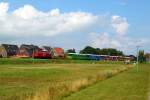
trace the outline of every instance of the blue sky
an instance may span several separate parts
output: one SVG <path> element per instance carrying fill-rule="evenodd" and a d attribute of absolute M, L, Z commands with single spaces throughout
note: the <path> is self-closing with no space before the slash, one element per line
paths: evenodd
<path fill-rule="evenodd" d="M 57 0 L 0 0 L 0 3 L 5 3 L 9 4 L 7 5 L 2 4 L 0 8 L 3 12 L 1 17 L 0 24 L 5 23 L 9 23 L 0 28 L 0 43 L 17 43 L 15 44 L 23 43 L 34 43 L 40 45 L 46 44 L 44 45 L 60 46 L 66 48 L 64 49 L 75 48 L 78 50 L 82 48 L 87 45 L 90 45 L 96 47 L 102 48 L 109 47 L 113 47 L 124 51 L 128 54 L 134 53 L 136 49 L 134 45 L 142 45 L 142 49 L 145 49 L 146 52 L 150 52 L 150 47 L 148 46 L 150 42 L 150 14 L 149 12 L 150 8 L 149 3 L 150 5 L 150 0 L 89 0 Z M 38 23 L 42 23 L 40 28 L 34 24 L 30 26 L 32 22 Z M 25 30 L 27 27 L 27 25 L 33 28 L 31 29 Z M 8 31 L 10 27 L 11 31 Z M 16 29 L 11 29 L 12 27 Z M 3 30 L 6 28 L 8 30 Z M 8 10 L 5 9 L 8 7 Z M 73 23 L 73 25 L 69 24 Z M 43 27 L 47 27 L 46 29 Z M 11 16 L 11 18 L 8 17 Z"/>

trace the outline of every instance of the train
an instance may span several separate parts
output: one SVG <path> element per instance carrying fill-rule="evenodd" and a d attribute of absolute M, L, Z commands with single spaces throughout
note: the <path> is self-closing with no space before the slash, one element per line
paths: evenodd
<path fill-rule="evenodd" d="M 67 56 L 68 59 L 79 60 L 89 60 L 104 61 L 126 61 L 124 60 L 134 61 L 135 59 L 135 57 L 133 56 L 117 56 L 103 55 L 89 54 L 82 54 L 72 53 L 68 53 Z"/>

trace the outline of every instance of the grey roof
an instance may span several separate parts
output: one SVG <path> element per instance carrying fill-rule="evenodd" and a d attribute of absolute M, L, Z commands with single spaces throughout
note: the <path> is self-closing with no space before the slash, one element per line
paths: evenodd
<path fill-rule="evenodd" d="M 35 45 L 30 45 L 22 44 L 20 47 L 20 49 L 24 48 L 29 54 L 31 57 L 33 53 L 33 51 L 40 49 L 39 48 L 39 47 Z"/>
<path fill-rule="evenodd" d="M 7 50 L 7 49 L 11 49 L 18 50 L 19 49 L 17 45 L 7 44 L 2 44 L 3 47 Z"/>
<path fill-rule="evenodd" d="M 39 49 L 39 47 L 35 45 L 29 45 L 23 44 L 19 47 L 21 48 L 32 49 Z"/>
<path fill-rule="evenodd" d="M 8 56 L 11 56 L 16 55 L 19 50 L 19 49 L 17 45 L 7 44 L 1 44 L 3 45 L 0 45 L 4 47 L 6 51 Z"/>

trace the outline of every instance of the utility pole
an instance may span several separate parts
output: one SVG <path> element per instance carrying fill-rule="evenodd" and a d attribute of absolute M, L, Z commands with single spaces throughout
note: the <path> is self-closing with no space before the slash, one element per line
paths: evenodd
<path fill-rule="evenodd" d="M 142 46 L 136 46 L 137 50 L 137 73 L 139 70 L 139 48 Z"/>

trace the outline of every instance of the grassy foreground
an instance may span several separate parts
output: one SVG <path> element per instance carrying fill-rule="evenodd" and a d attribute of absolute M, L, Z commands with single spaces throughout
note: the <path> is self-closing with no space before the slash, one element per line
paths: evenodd
<path fill-rule="evenodd" d="M 150 95 L 148 92 L 150 88 L 149 89 L 150 68 L 150 64 L 142 64 L 144 65 L 140 65 L 139 73 L 138 71 L 137 73 L 135 68 L 133 68 L 133 69 L 120 74 L 116 76 L 98 83 L 87 88 L 83 90 L 73 94 L 72 95 L 65 98 L 63 99 L 66 100 L 148 100 L 149 95 Z"/>
<path fill-rule="evenodd" d="M 128 66 L 121 64 L 109 64 L 105 63 L 97 64 L 93 63 L 87 64 L 84 61 L 84 64 L 79 64 L 75 63 L 67 64 L 19 64 L 19 65 L 14 63 L 12 64 L 6 63 L 8 64 L 0 64 L 0 100 L 51 100 L 49 99 L 55 100 L 59 100 L 63 97 L 70 95 L 70 93 L 73 93 L 80 90 L 82 88 L 104 78 L 110 77 L 120 72 L 125 70 Z"/>

